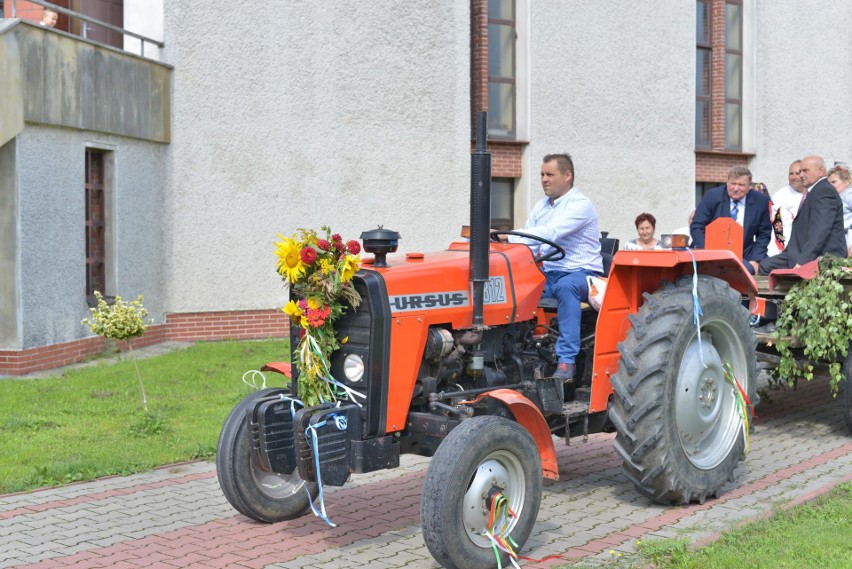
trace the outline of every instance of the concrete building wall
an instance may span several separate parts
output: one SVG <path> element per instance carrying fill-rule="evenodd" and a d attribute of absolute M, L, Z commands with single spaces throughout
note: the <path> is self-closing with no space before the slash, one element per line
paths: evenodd
<path fill-rule="evenodd" d="M 112 187 L 107 190 L 108 214 L 106 222 L 108 246 L 113 254 L 107 260 L 108 294 L 134 300 L 138 294 L 146 295 L 145 305 L 157 323 L 163 322 L 164 310 L 162 300 L 166 283 L 161 261 L 166 255 L 163 244 L 164 173 L 163 145 L 90 132 L 29 125 L 17 138 L 16 155 L 20 227 L 18 231 L 20 288 L 23 292 L 18 312 L 22 324 L 19 345 L 3 347 L 23 349 L 87 337 L 92 334 L 79 322 L 89 315 L 86 302 L 85 190 L 85 152 L 87 147 L 110 151 Z"/>
<path fill-rule="evenodd" d="M 18 282 L 19 274 L 17 269 L 18 237 L 17 231 L 18 223 L 18 197 L 16 189 L 15 150 L 15 139 L 0 146 L 0 349 L 18 346 L 20 322 L 18 308 L 19 287 Z"/>
<path fill-rule="evenodd" d="M 163 36 L 164 14 L 163 0 L 123 0 L 124 29 L 154 40 L 162 41 Z M 124 50 L 153 59 L 160 60 L 160 49 L 148 42 L 142 42 L 138 39 L 130 36 L 124 36 Z"/>
<path fill-rule="evenodd" d="M 787 184 L 788 165 L 794 160 L 809 154 L 822 154 L 830 167 L 835 160 L 852 164 L 852 42 L 852 3 L 816 0 L 807 3 L 807 17 L 802 17 L 804 4 L 800 2 L 758 2 L 756 41 L 756 108 L 757 152 L 751 167 L 756 180 L 765 182 L 772 193 Z"/>
<path fill-rule="evenodd" d="M 589 1 L 569 2 L 535 0 L 530 3 L 530 85 L 531 143 L 528 150 L 529 198 L 533 202 L 544 196 L 537 177 L 543 154 L 569 151 L 575 162 L 576 184 L 595 203 L 600 219 L 600 228 L 624 239 L 635 237 L 634 217 L 645 210 L 656 215 L 659 234 L 684 225 L 694 203 L 694 145 L 695 3 L 672 1 L 657 3 L 652 11 L 644 3 L 620 3 L 615 13 L 610 3 Z"/>
<path fill-rule="evenodd" d="M 326 223 L 349 240 L 380 224 L 402 233 L 401 251 L 443 248 L 468 219 L 470 145 L 469 46 L 469 8 L 466 2 L 443 0 L 425 3 L 397 0 L 380 2 L 338 3 L 303 2 L 242 4 L 225 17 L 208 3 L 169 3 L 165 18 L 163 61 L 174 66 L 173 134 L 168 167 L 170 192 L 167 207 L 169 285 L 167 305 L 171 312 L 281 307 L 286 292 L 274 271 L 273 243 L 276 233 L 290 234 L 299 227 L 318 229 Z"/>

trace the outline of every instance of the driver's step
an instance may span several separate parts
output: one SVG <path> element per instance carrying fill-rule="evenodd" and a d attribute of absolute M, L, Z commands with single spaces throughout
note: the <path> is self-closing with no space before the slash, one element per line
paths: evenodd
<path fill-rule="evenodd" d="M 588 425 L 590 404 L 588 401 L 574 400 L 563 404 L 563 412 L 566 422 L 564 436 L 566 445 L 570 445 L 571 435 L 571 425 L 580 423 L 583 427 L 579 430 L 583 436 L 583 442 L 588 442 Z"/>
<path fill-rule="evenodd" d="M 589 402 L 583 401 L 578 401 L 574 400 L 563 404 L 563 414 L 570 423 L 572 419 L 580 418 L 584 415 L 588 415 L 588 413 L 590 406 Z"/>

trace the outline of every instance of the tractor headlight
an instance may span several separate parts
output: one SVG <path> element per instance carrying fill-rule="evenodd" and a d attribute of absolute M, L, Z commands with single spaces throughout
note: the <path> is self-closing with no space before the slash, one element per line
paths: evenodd
<path fill-rule="evenodd" d="M 345 357 L 343 364 L 343 368 L 344 374 L 347 380 L 352 383 L 358 383 L 363 379 L 365 366 L 363 360 L 360 355 L 354 354 L 350 354 Z"/>

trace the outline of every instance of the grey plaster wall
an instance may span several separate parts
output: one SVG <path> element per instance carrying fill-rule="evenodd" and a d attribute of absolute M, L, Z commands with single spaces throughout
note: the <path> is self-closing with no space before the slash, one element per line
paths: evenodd
<path fill-rule="evenodd" d="M 526 157 L 530 174 L 528 200 L 532 203 L 544 196 L 537 176 L 543 154 L 569 151 L 575 162 L 576 184 L 594 201 L 600 218 L 601 229 L 623 238 L 635 238 L 634 217 L 645 210 L 655 214 L 659 233 L 684 225 L 693 206 L 695 153 L 694 148 L 695 3 L 668 1 L 650 11 L 644 3 L 619 3 L 616 11 L 609 2 L 536 0 L 530 2 L 530 85 L 531 142 Z"/>
<path fill-rule="evenodd" d="M 19 235 L 21 300 L 18 315 L 23 325 L 17 348 L 24 349 L 91 336 L 91 332 L 79 323 L 88 313 L 85 297 L 85 149 L 89 147 L 111 151 L 113 187 L 109 190 L 110 212 L 107 222 L 111 252 L 107 259 L 109 278 L 107 294 L 133 299 L 140 293 L 146 296 L 145 306 L 157 323 L 164 319 L 163 301 L 166 282 L 161 260 L 165 258 L 163 218 L 165 184 L 164 145 L 97 133 L 29 124 L 17 138 L 17 151 L 20 221 Z"/>
<path fill-rule="evenodd" d="M 167 208 L 169 285 L 167 307 L 172 311 L 267 308 L 282 306 L 285 291 L 274 271 L 273 243 L 277 232 L 288 234 L 301 227 L 318 229 L 327 223 L 347 238 L 358 238 L 361 232 L 381 224 L 402 234 L 401 251 L 443 249 L 468 219 L 470 145 L 469 48 L 469 3 L 452 0 L 421 2 L 393 1 L 348 3 L 301 2 L 245 4 L 225 17 L 207 3 L 167 3 L 162 61 L 174 65 L 173 141 L 170 147 L 170 193 Z"/>
<path fill-rule="evenodd" d="M 17 237 L 18 199 L 15 180 L 15 143 L 14 139 L 0 146 L 0 349 L 16 348 L 19 336 L 18 299 L 18 276 L 16 256 L 18 239 Z"/>
<path fill-rule="evenodd" d="M 758 2 L 759 27 L 754 42 L 756 53 L 756 81 L 757 153 L 751 168 L 756 179 L 764 181 L 772 193 L 786 185 L 789 163 L 808 154 L 821 154 L 831 166 L 836 159 L 852 165 L 852 38 L 852 3 L 827 0 L 815 0 L 806 4 L 809 17 L 802 17 L 802 3 Z"/>

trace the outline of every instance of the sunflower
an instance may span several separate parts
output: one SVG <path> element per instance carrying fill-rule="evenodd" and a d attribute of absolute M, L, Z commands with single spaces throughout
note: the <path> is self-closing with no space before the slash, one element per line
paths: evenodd
<path fill-rule="evenodd" d="M 355 273 L 359 268 L 360 258 L 353 255 L 347 254 L 345 257 L 341 259 L 340 267 L 341 273 L 341 282 L 349 282 L 353 277 Z"/>
<path fill-rule="evenodd" d="M 275 243 L 275 253 L 278 258 L 276 269 L 280 275 L 284 276 L 291 284 L 295 284 L 305 273 L 305 266 L 301 258 L 300 254 L 302 247 L 298 242 L 290 238 L 285 238 L 279 232 L 278 237 L 282 240 Z"/>
<path fill-rule="evenodd" d="M 285 313 L 295 319 L 300 318 L 303 314 L 303 312 L 295 301 L 290 300 L 286 306 L 281 310 Z"/>

